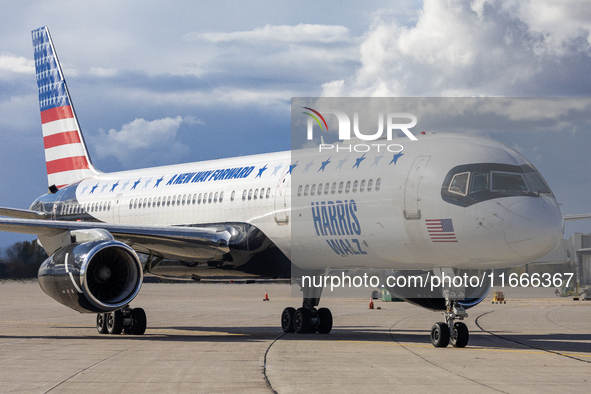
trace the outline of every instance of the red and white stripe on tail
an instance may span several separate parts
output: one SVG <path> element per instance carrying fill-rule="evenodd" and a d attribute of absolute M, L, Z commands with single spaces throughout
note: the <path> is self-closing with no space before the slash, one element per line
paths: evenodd
<path fill-rule="evenodd" d="M 44 142 L 48 180 L 48 186 L 54 185 L 58 188 L 98 174 L 91 161 L 73 108 L 65 80 L 47 27 L 43 27 L 32 31 L 37 82 L 39 93 L 39 101 Z"/>

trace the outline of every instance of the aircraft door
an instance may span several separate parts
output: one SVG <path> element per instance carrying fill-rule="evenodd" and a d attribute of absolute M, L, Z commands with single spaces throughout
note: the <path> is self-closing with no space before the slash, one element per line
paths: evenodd
<path fill-rule="evenodd" d="M 122 194 L 118 194 L 115 201 L 113 212 L 114 216 L 113 221 L 114 219 L 114 223 L 120 223 L 120 211 L 122 196 Z"/>
<path fill-rule="evenodd" d="M 406 220 L 417 220 L 421 219 L 421 211 L 419 208 L 419 202 L 421 201 L 420 192 L 420 187 L 423 177 L 424 171 L 428 164 L 431 157 L 429 156 L 420 156 L 415 159 L 412 165 L 407 176 L 405 187 L 404 204 L 404 216 Z"/>
<path fill-rule="evenodd" d="M 274 202 L 275 220 L 278 225 L 284 225 L 288 224 L 289 220 L 289 216 L 287 210 L 291 198 L 290 191 L 290 186 L 291 176 L 289 172 L 289 166 L 285 172 L 279 180 L 276 189 Z"/>

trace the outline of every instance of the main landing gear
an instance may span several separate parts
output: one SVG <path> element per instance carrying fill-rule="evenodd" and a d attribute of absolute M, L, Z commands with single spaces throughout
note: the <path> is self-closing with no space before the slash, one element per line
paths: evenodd
<path fill-rule="evenodd" d="M 147 319 L 145 311 L 141 308 L 131 308 L 127 306 L 119 310 L 108 313 L 98 313 L 96 322 L 98 334 L 110 334 L 114 335 L 123 333 L 131 335 L 143 335 L 147 326 Z"/>
<path fill-rule="evenodd" d="M 462 322 L 455 322 L 455 319 L 464 320 L 468 315 L 464 308 L 456 301 L 446 300 L 446 312 L 443 314 L 445 318 L 445 322 L 439 322 L 434 324 L 431 330 L 431 341 L 434 347 L 447 347 L 450 342 L 453 347 L 462 348 L 466 347 L 469 341 L 469 331 L 466 325 Z"/>
<path fill-rule="evenodd" d="M 318 288 L 302 288 L 304 295 L 303 303 L 301 308 L 296 309 L 292 307 L 288 307 L 283 310 L 281 317 L 281 324 L 282 328 L 285 333 L 298 333 L 302 334 L 309 333 L 329 334 L 332 329 L 333 320 L 331 311 L 326 308 L 315 309 L 319 303 L 322 291 L 322 287 Z"/>

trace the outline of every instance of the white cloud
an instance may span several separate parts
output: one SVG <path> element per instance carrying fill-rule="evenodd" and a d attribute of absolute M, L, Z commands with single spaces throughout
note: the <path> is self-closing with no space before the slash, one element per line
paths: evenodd
<path fill-rule="evenodd" d="M 114 69 L 97 67 L 94 67 L 89 70 L 89 74 L 93 76 L 108 78 L 117 76 L 118 74 L 118 70 Z"/>
<path fill-rule="evenodd" d="M 580 67 L 573 57 L 590 55 L 591 10 L 580 1 L 557 2 L 546 0 L 541 1 L 493 0 L 425 0 L 415 25 L 407 26 L 395 20 L 378 18 L 364 35 L 360 47 L 361 65 L 351 77 L 323 84 L 323 95 L 330 96 L 336 93 L 347 96 L 466 96 L 493 95 L 522 95 L 525 89 L 528 95 L 553 95 L 565 88 L 551 84 L 577 83 L 581 76 Z M 382 18 L 390 16 L 385 11 Z"/>
<path fill-rule="evenodd" d="M 0 57 L 0 78 L 3 76 L 8 76 L 7 74 L 11 73 L 24 74 L 35 74 L 35 68 L 33 61 L 21 56 L 17 56 L 10 54 L 2 54 Z"/>
<path fill-rule="evenodd" d="M 267 42 L 282 43 L 295 43 L 308 42 L 329 43 L 346 42 L 350 40 L 349 29 L 343 26 L 334 25 L 300 24 L 294 26 L 288 25 L 268 25 L 248 31 L 224 32 L 198 33 L 189 33 L 184 37 L 189 40 L 201 40 L 216 43 L 226 43 L 230 42 L 243 43 Z"/>
<path fill-rule="evenodd" d="M 169 117 L 150 121 L 140 118 L 123 125 L 120 130 L 111 129 L 107 132 L 99 130 L 98 136 L 93 138 L 93 145 L 100 158 L 113 157 L 127 167 L 135 167 L 139 164 L 159 162 L 158 157 L 161 153 L 162 147 L 166 147 L 166 156 L 182 157 L 189 152 L 189 147 L 183 144 L 177 140 L 177 133 L 182 123 L 199 124 L 199 120 L 193 117 L 183 118 L 179 115 L 175 118 Z M 147 156 L 148 160 L 142 160 Z"/>

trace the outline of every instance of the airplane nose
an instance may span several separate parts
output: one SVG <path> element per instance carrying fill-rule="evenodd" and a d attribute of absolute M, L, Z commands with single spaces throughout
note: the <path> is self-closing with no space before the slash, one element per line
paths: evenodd
<path fill-rule="evenodd" d="M 548 197 L 541 197 L 537 198 L 529 197 L 524 197 L 506 208 L 504 219 L 504 232 L 506 240 L 513 251 L 523 257 L 530 259 L 535 259 L 544 256 L 549 253 L 561 242 L 564 232 L 564 224 L 563 217 L 558 204 L 555 199 Z"/>

